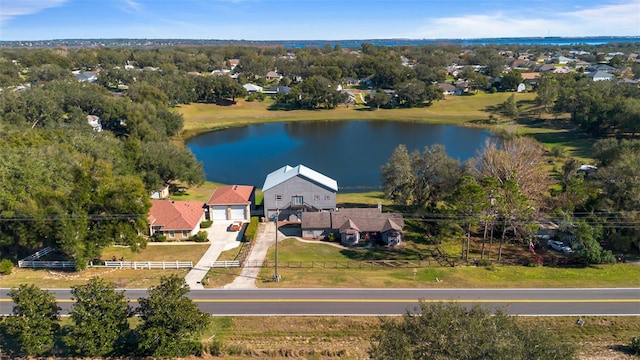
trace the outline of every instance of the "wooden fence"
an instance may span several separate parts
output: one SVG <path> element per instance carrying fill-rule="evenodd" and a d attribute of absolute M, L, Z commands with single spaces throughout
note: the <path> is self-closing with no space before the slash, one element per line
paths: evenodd
<path fill-rule="evenodd" d="M 111 268 L 117 268 L 124 269 L 122 268 L 141 269 L 182 269 L 184 268 L 189 269 L 193 268 L 193 262 L 189 261 L 104 261 L 104 267 Z"/>

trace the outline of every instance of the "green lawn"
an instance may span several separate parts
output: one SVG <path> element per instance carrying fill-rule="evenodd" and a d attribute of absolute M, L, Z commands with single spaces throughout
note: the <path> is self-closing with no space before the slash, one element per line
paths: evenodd
<path fill-rule="evenodd" d="M 274 272 L 273 268 L 263 268 L 259 276 L 266 281 L 257 281 L 258 286 L 265 287 L 366 287 L 423 288 L 436 287 L 440 288 L 455 287 L 479 288 L 484 287 L 494 288 L 499 287 L 524 288 L 529 287 L 635 287 L 640 276 L 640 266 L 629 264 L 602 265 L 572 268 L 509 266 L 496 265 L 491 268 L 458 266 L 454 268 L 439 266 L 431 259 L 431 267 L 418 268 L 414 281 L 413 267 L 402 268 L 373 266 L 355 261 L 366 257 L 367 250 L 344 250 L 325 244 L 305 244 L 292 239 L 284 239 L 278 245 L 279 269 L 283 281 L 279 283 L 268 282 Z M 299 267 L 299 262 L 315 261 L 315 268 Z M 265 258 L 273 262 L 275 250 L 273 246 Z M 346 261 L 352 261 L 346 269 Z M 388 258 L 395 258 L 391 252 Z M 336 262 L 340 262 L 337 269 Z"/>
<path fill-rule="evenodd" d="M 437 102 L 428 107 L 372 110 L 363 106 L 340 107 L 330 110 L 293 110 L 289 111 L 269 110 L 270 101 L 260 102 L 248 102 L 241 100 L 234 106 L 223 106 L 196 103 L 178 106 L 177 111 L 184 116 L 184 136 L 188 137 L 202 132 L 257 123 L 318 120 L 392 120 L 415 121 L 444 124 L 465 124 L 469 122 L 487 120 L 489 116 L 487 109 L 496 106 L 507 99 L 512 93 L 503 93 L 489 94 L 480 93 L 470 96 L 448 96 L 445 100 Z M 527 101 L 535 98 L 535 94 L 531 93 L 515 94 L 517 101 Z"/>
<path fill-rule="evenodd" d="M 118 259 L 122 258 L 125 261 L 191 261 L 195 264 L 199 260 L 209 247 L 208 243 L 200 244 L 178 245 L 156 245 L 152 244 L 137 252 L 131 251 L 129 247 L 114 246 L 106 248 L 102 251 L 101 260 L 107 260 L 114 258 Z"/>

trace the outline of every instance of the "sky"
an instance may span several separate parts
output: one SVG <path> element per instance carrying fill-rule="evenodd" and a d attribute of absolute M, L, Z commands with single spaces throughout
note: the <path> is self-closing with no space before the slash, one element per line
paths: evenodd
<path fill-rule="evenodd" d="M 460 0 L 456 1 L 438 0 L 0 0 L 0 41 L 105 38 L 196 39 L 244 40 L 332 40 L 405 38 L 410 39 L 451 39 L 560 36 L 567 37 L 602 36 L 640 36 L 640 0 Z"/>

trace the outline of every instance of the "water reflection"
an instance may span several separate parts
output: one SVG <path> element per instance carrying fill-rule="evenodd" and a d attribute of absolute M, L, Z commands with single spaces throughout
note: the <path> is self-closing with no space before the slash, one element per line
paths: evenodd
<path fill-rule="evenodd" d="M 344 121 L 273 123 L 247 126 L 203 134 L 190 140 L 187 145 L 204 165 L 207 180 L 225 183 L 249 184 L 262 187 L 266 174 L 286 164 L 292 165 L 303 164 L 337 180 L 341 191 L 364 191 L 380 188 L 380 167 L 386 162 L 397 145 L 404 143 L 411 152 L 438 143 L 445 146 L 450 156 L 463 160 L 473 156 L 484 144 L 490 133 L 484 130 L 444 125 L 434 125 L 410 122 L 372 121 Z"/>

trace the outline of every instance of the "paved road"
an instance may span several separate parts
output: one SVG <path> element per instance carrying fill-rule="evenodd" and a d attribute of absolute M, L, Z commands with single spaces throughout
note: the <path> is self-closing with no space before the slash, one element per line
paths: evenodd
<path fill-rule="evenodd" d="M 454 301 L 466 304 L 478 303 L 494 308 L 505 308 L 514 315 L 570 316 L 609 315 L 640 316 L 640 288 L 631 289 L 237 289 L 219 289 L 191 290 L 190 296 L 202 310 L 217 315 L 251 316 L 270 315 L 399 315 L 414 307 L 419 299 L 427 301 Z M 69 288 L 51 290 L 59 300 L 62 308 L 67 310 L 71 305 Z M 0 314 L 11 313 L 12 305 L 7 295 L 8 289 L 0 289 Z M 135 299 L 146 296 L 146 290 L 130 289 L 125 291 L 129 298 Z"/>

